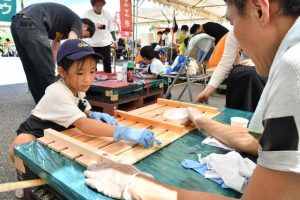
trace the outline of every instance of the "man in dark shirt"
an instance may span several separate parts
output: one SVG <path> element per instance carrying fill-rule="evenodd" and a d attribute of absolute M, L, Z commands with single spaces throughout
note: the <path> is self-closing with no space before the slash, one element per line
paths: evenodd
<path fill-rule="evenodd" d="M 202 23 L 200 30 L 201 28 L 201 32 L 204 32 L 211 36 L 215 38 L 215 45 L 217 45 L 217 44 L 222 37 L 228 32 L 228 29 L 221 25 L 217 23 L 213 22 L 208 22 L 203 24 Z"/>
<path fill-rule="evenodd" d="M 94 23 L 88 19 L 80 19 L 80 17 L 70 9 L 63 5 L 55 3 L 39 3 L 37 4 L 33 4 L 23 9 L 13 17 L 11 25 L 11 32 L 27 78 L 29 88 L 36 104 L 37 104 L 44 94 L 46 88 L 55 81 L 55 65 L 57 52 L 60 40 L 65 39 L 70 39 L 91 37 L 95 31 Z"/>

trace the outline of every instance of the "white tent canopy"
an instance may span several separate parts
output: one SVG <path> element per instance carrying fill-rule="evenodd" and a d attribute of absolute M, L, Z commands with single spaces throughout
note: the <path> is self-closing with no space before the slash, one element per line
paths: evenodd
<path fill-rule="evenodd" d="M 176 20 L 178 24 L 191 23 L 202 23 L 207 21 L 224 22 L 225 18 L 226 6 L 224 0 L 154 0 L 150 1 L 144 0 L 136 0 L 135 3 L 137 7 L 138 12 L 137 16 L 138 18 L 136 23 L 140 25 L 153 25 L 168 24 L 172 24 L 173 20 L 174 10 L 175 14 Z"/>

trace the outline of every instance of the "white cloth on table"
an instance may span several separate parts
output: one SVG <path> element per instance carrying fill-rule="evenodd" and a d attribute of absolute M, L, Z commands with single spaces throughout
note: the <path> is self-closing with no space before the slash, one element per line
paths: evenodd
<path fill-rule="evenodd" d="M 247 158 L 243 158 L 240 154 L 234 151 L 232 151 L 224 155 L 213 153 L 204 158 L 199 158 L 199 162 L 203 164 L 207 164 L 208 171 L 206 171 L 204 176 L 207 178 L 221 178 L 227 186 L 239 192 L 243 193 L 245 189 L 248 182 L 248 178 L 250 178 L 256 166 L 254 162 Z"/>

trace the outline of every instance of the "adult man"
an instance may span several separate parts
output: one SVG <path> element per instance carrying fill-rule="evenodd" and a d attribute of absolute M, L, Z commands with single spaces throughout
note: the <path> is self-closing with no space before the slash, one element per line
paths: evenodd
<path fill-rule="evenodd" d="M 93 8 L 87 11 L 84 15 L 84 17 L 90 19 L 95 23 L 96 29 L 95 33 L 91 39 L 87 41 L 91 46 L 93 46 L 95 52 L 101 54 L 103 57 L 103 62 L 104 72 L 109 73 L 111 73 L 111 45 L 113 40 L 113 45 L 116 50 L 118 46 L 117 44 L 115 32 L 115 28 L 113 20 L 109 12 L 103 9 L 104 5 L 105 7 L 106 1 L 104 0 L 91 0 L 91 4 Z"/>
<path fill-rule="evenodd" d="M 300 145 L 299 141 L 300 119 L 300 100 L 299 96 L 300 80 L 300 59 L 298 55 L 300 48 L 300 1 L 272 0 L 227 0 L 227 18 L 234 24 L 234 32 L 241 48 L 247 52 L 254 62 L 259 75 L 270 75 L 258 106 L 262 112 L 256 111 L 254 117 L 260 116 L 264 125 L 264 132 L 258 142 L 243 127 L 233 127 L 219 123 L 201 116 L 196 110 L 189 109 L 190 119 L 199 126 L 228 145 L 249 153 L 258 154 L 257 166 L 242 198 L 248 200 L 256 199 L 297 200 L 300 196 Z M 232 199 L 218 195 L 184 190 L 162 185 L 142 175 L 140 171 L 133 167 L 128 165 L 112 164 L 114 165 L 105 164 L 106 166 L 97 165 L 92 166 L 85 172 L 87 184 L 108 195 L 119 198 L 136 199 L 208 199 L 213 200 Z M 100 175 L 101 183 L 95 178 L 96 173 Z M 112 184 L 118 180 L 118 184 Z"/>
<path fill-rule="evenodd" d="M 27 78 L 29 88 L 36 104 L 37 104 L 44 94 L 45 88 L 55 81 L 55 68 L 56 56 L 60 40 L 65 39 L 72 39 L 89 37 L 93 35 L 95 28 L 93 23 L 89 20 L 85 19 L 81 22 L 79 16 L 65 6 L 54 3 L 39 3 L 37 4 L 33 4 L 25 8 L 15 15 L 12 20 L 11 29 L 12 35 Z M 52 40 L 52 44 L 50 45 L 49 39 Z"/>

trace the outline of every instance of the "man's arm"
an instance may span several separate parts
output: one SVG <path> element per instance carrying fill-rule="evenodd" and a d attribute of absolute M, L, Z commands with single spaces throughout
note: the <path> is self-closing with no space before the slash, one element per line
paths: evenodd
<path fill-rule="evenodd" d="M 233 198 L 231 198 L 219 195 L 208 193 L 193 191 L 186 190 L 164 185 L 154 181 L 154 180 L 145 176 L 137 176 L 133 182 L 129 187 L 129 191 L 128 189 L 129 194 L 131 194 L 132 198 L 138 200 L 138 199 L 149 200 L 155 199 L 166 200 L 189 200 L 193 199 L 210 200 L 233 200 Z"/>
<path fill-rule="evenodd" d="M 205 117 L 201 117 L 197 119 L 196 118 L 195 123 L 197 123 L 197 126 L 204 130 L 212 136 L 229 146 L 240 151 L 248 153 L 253 155 L 257 155 L 258 153 L 258 149 L 259 145 L 258 140 L 253 137 L 248 131 L 246 128 L 234 126 L 226 125 Z"/>
<path fill-rule="evenodd" d="M 59 48 L 59 44 L 61 43 L 57 42 L 59 41 L 53 40 L 52 39 L 51 46 L 53 57 L 54 63 L 56 63 L 57 59 L 57 53 Z"/>
<path fill-rule="evenodd" d="M 246 128 L 228 125 L 209 119 L 202 115 L 202 113 L 197 110 L 198 109 L 188 107 L 187 109 L 190 120 L 199 128 L 200 128 L 204 130 L 209 134 L 222 142 L 227 145 L 238 150 L 254 155 L 258 155 L 258 149 L 259 145 L 258 140 L 253 137 L 248 131 Z"/>
<path fill-rule="evenodd" d="M 243 196 L 243 200 L 251 200 L 256 199 L 273 200 L 273 199 L 280 200 L 295 200 L 299 199 L 300 195 L 300 175 L 295 173 L 281 171 L 268 169 L 257 165 L 257 166 L 251 178 L 249 183 Z"/>
<path fill-rule="evenodd" d="M 68 39 L 78 39 L 79 37 L 77 33 L 75 31 L 71 30 L 68 35 Z"/>
<path fill-rule="evenodd" d="M 299 199 L 300 195 L 300 175 L 298 174 L 267 169 L 258 165 L 250 180 L 251 180 L 242 198 L 244 200 L 262 199 L 267 200 L 275 200 L 273 199 L 282 200 L 294 200 Z M 201 192 L 191 191 L 175 188 L 169 186 L 163 185 L 143 176 L 138 176 L 129 187 L 129 193 L 132 195 L 133 199 L 141 199 L 145 200 L 150 199 L 184 199 L 219 200 L 226 200 L 233 199 L 228 197 L 207 193 Z"/>

